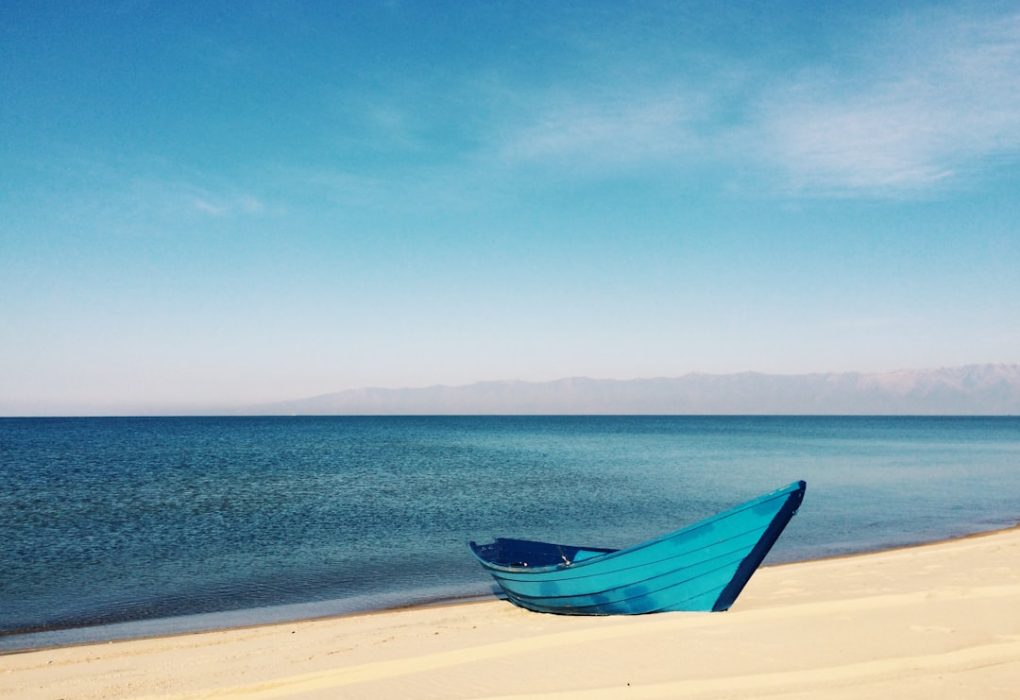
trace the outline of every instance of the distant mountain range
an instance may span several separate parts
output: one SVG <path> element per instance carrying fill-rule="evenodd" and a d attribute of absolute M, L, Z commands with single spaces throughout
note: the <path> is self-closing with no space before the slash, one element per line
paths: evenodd
<path fill-rule="evenodd" d="M 365 388 L 252 407 L 247 413 L 270 415 L 418 415 L 498 414 L 513 415 L 544 414 L 777 414 L 910 415 L 1020 415 L 1020 365 L 986 364 L 957 367 L 869 374 L 853 372 L 786 375 L 756 373 L 716 374 L 691 373 L 680 377 L 618 380 L 577 377 L 546 382 L 488 381 L 465 385 L 399 389 Z"/>

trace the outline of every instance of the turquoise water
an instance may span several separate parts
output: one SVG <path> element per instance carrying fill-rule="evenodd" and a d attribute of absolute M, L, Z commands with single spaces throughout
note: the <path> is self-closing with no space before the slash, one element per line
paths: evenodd
<path fill-rule="evenodd" d="M 265 418 L 0 419 L 0 649 L 308 617 L 491 593 L 492 584 L 470 556 L 465 543 L 499 535 L 619 548 L 675 528 L 800 478 L 809 482 L 805 503 L 766 563 L 895 546 L 1010 525 L 1020 519 L 1020 418 L 670 417 L 275 417 Z"/>

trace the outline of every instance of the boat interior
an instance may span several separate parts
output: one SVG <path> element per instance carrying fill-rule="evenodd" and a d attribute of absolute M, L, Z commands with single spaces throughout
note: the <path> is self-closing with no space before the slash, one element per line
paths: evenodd
<path fill-rule="evenodd" d="M 575 546 L 516 539 L 500 538 L 489 544 L 479 545 L 471 541 L 470 546 L 477 556 L 497 566 L 529 568 L 556 565 L 568 565 L 588 559 L 617 551 L 613 549 Z"/>

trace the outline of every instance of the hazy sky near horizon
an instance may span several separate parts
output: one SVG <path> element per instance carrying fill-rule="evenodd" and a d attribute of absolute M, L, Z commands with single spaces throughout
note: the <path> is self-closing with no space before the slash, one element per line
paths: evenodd
<path fill-rule="evenodd" d="M 708 372 L 874 371 L 1020 359 L 1020 12 L 1015 3 L 884 3 L 208 2 L 125 2 L 4 2 L 0 17 L 0 411 L 33 406 L 212 405 L 291 398 L 362 386 L 410 386 L 494 379 L 542 380 L 575 375 L 622 378 Z"/>

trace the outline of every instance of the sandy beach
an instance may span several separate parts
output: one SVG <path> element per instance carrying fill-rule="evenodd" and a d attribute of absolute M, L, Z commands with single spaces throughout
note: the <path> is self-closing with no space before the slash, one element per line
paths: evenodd
<path fill-rule="evenodd" d="M 735 606 L 727 613 L 673 613 L 638 617 L 578 618 L 534 614 L 497 600 L 179 636 L 69 647 L 0 656 L 0 697 L 62 699 L 171 697 L 176 698 L 480 698 L 687 698 L 777 697 L 788 698 L 1017 698 L 1020 690 L 1020 528 L 955 540 L 864 555 L 770 567 L 759 570 Z"/>

